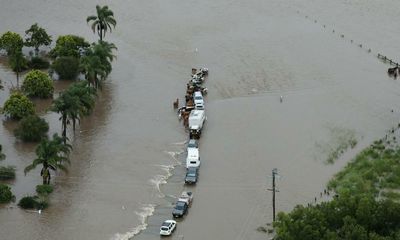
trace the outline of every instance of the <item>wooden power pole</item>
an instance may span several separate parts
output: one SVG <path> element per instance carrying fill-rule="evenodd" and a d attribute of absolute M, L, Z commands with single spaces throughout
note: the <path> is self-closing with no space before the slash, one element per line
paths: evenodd
<path fill-rule="evenodd" d="M 272 189 L 267 189 L 270 191 L 272 191 L 272 199 L 273 215 L 273 222 L 275 222 L 276 212 L 276 210 L 275 205 L 276 207 L 275 201 L 276 203 L 275 198 L 275 193 L 279 191 L 277 190 L 276 189 L 276 183 L 275 185 L 276 176 L 278 172 L 277 168 L 274 168 L 272 171 Z"/>

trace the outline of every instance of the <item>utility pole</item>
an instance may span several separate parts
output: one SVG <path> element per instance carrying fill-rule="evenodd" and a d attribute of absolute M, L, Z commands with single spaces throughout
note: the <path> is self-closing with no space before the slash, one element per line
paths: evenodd
<path fill-rule="evenodd" d="M 275 204 L 275 193 L 278 192 L 279 192 L 276 188 L 275 182 L 276 176 L 278 173 L 277 167 L 276 169 L 275 167 L 272 171 L 272 189 L 268 189 L 270 192 L 271 190 L 273 194 L 272 197 L 273 213 L 273 222 L 275 222 L 276 211 Z"/>

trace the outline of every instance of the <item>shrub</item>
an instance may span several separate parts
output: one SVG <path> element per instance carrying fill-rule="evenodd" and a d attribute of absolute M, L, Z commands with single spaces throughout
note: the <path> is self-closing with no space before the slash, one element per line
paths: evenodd
<path fill-rule="evenodd" d="M 0 184 L 0 203 L 9 203 L 9 202 L 14 200 L 15 198 L 11 191 L 11 188 L 8 186 L 4 184 Z"/>
<path fill-rule="evenodd" d="M 30 142 L 37 142 L 46 137 L 47 137 L 47 133 L 49 129 L 49 125 L 48 124 L 45 120 L 41 118 L 36 115 L 31 115 L 24 117 L 20 122 L 18 127 L 14 132 L 15 136 L 23 141 Z"/>
<path fill-rule="evenodd" d="M 19 201 L 18 206 L 24 209 L 44 209 L 48 207 L 48 203 L 46 200 L 46 199 L 38 197 L 39 196 L 28 196 L 24 197 Z"/>
<path fill-rule="evenodd" d="M 0 180 L 8 180 L 15 179 L 16 173 L 15 175 L 15 170 L 16 170 L 14 166 L 0 166 Z"/>
<path fill-rule="evenodd" d="M 29 61 L 28 66 L 33 69 L 45 69 L 49 68 L 50 64 L 50 62 L 45 59 L 38 57 L 34 57 Z"/>
<path fill-rule="evenodd" d="M 18 206 L 19 206 L 24 209 L 32 209 L 36 207 L 37 205 L 37 200 L 36 202 L 37 197 L 35 196 L 26 196 L 24 197 L 19 201 Z"/>
<path fill-rule="evenodd" d="M 54 89 L 53 84 L 53 82 L 47 73 L 45 73 L 39 70 L 31 70 L 26 76 L 22 86 L 22 90 L 26 95 L 30 97 L 34 97 L 47 98 L 52 97 Z"/>
<path fill-rule="evenodd" d="M 52 69 L 58 74 L 60 79 L 74 80 L 78 75 L 79 71 L 79 61 L 76 57 L 72 57 L 68 56 L 69 57 L 60 57 L 54 61 L 52 65 Z"/>
<path fill-rule="evenodd" d="M 6 115 L 13 119 L 20 119 L 26 116 L 34 114 L 35 110 L 34 108 L 34 104 L 24 95 L 19 92 L 14 92 L 5 103 L 2 112 Z"/>
<path fill-rule="evenodd" d="M 38 195 L 42 196 L 46 196 L 53 192 L 53 186 L 49 185 L 37 185 L 36 187 L 36 191 Z"/>

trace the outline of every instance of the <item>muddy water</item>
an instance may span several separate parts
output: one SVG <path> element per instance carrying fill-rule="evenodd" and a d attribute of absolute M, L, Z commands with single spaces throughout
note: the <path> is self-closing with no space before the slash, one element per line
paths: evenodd
<path fill-rule="evenodd" d="M 199 183 L 193 189 L 196 198 L 188 216 L 180 223 L 172 239 L 265 239 L 255 228 L 271 220 L 271 194 L 265 190 L 271 185 L 270 171 L 277 167 L 280 174 L 277 206 L 279 210 L 290 210 L 295 204 L 312 202 L 332 175 L 345 164 L 346 160 L 373 140 L 384 135 L 386 130 L 398 124 L 400 84 L 384 75 L 387 67 L 373 56 L 379 52 L 396 59 L 398 31 L 395 23 L 399 18 L 394 11 L 400 6 L 396 1 L 386 1 L 384 5 L 371 1 L 235 1 L 142 1 L 119 1 L 104 1 L 114 10 L 118 23 L 117 29 L 107 39 L 116 43 L 119 49 L 113 72 L 105 85 L 93 114 L 82 121 L 79 129 L 70 135 L 74 149 L 70 171 L 55 178 L 56 188 L 51 197 L 51 207 L 42 214 L 20 210 L 13 204 L 0 208 L 0 239 L 130 239 L 158 239 L 158 229 L 161 221 L 169 217 L 176 194 L 183 190 L 184 161 L 184 143 L 187 137 L 171 108 L 172 99 L 182 97 L 191 66 L 207 66 L 211 70 L 206 85 L 211 90 L 205 101 L 208 118 L 200 145 L 202 164 Z M 86 16 L 94 13 L 95 1 L 23 1 L 2 1 L 0 32 L 11 30 L 21 33 L 36 21 L 54 35 L 75 33 L 92 41 L 96 39 L 85 22 Z M 34 192 L 35 185 L 39 183 L 38 169 L 24 176 L 23 169 L 34 157 L 34 145 L 21 144 L 13 138 L 12 130 L 16 125 L 5 120 L 0 130 L 0 143 L 4 146 L 7 160 L 3 163 L 17 165 L 17 179 L 11 183 L 17 199 Z M 330 149 L 336 148 L 335 135 L 352 132 L 358 140 L 358 147 L 331 166 L 324 164 Z M 52 133 L 61 131 L 57 115 L 44 112 L 49 103 L 37 101 L 40 115 L 50 122 Z M 16 81 L 7 67 L 1 67 L 0 78 L 9 86 Z M 8 90 L 0 93 L 0 104 L 6 101 Z M 57 82 L 61 90 L 69 83 Z"/>

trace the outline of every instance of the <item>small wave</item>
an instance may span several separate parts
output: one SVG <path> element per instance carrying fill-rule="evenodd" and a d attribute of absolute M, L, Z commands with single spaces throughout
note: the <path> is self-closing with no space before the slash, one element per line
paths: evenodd
<path fill-rule="evenodd" d="M 113 240 L 128 240 L 132 238 L 139 233 L 147 228 L 147 220 L 149 216 L 153 215 L 156 205 L 152 204 L 146 204 L 146 205 L 142 207 L 140 212 L 135 212 L 139 217 L 140 221 L 140 225 L 137 226 L 133 228 L 129 231 L 125 233 L 121 234 L 122 233 L 117 233 L 110 239 Z"/>
<path fill-rule="evenodd" d="M 186 141 L 172 143 L 173 145 L 177 145 L 182 146 L 186 144 L 187 142 L 187 140 L 184 140 Z"/>
<path fill-rule="evenodd" d="M 154 178 L 150 179 L 150 183 L 154 185 L 156 188 L 159 194 L 159 197 L 162 198 L 165 196 L 161 191 L 160 186 L 167 183 L 167 179 L 173 174 L 170 172 L 169 171 L 167 175 L 156 175 Z"/>
<path fill-rule="evenodd" d="M 172 157 L 172 158 L 175 162 L 175 165 L 179 165 L 181 164 L 178 158 L 178 156 L 184 152 L 183 150 L 181 151 L 174 152 L 172 151 L 166 151 L 167 154 Z"/>

